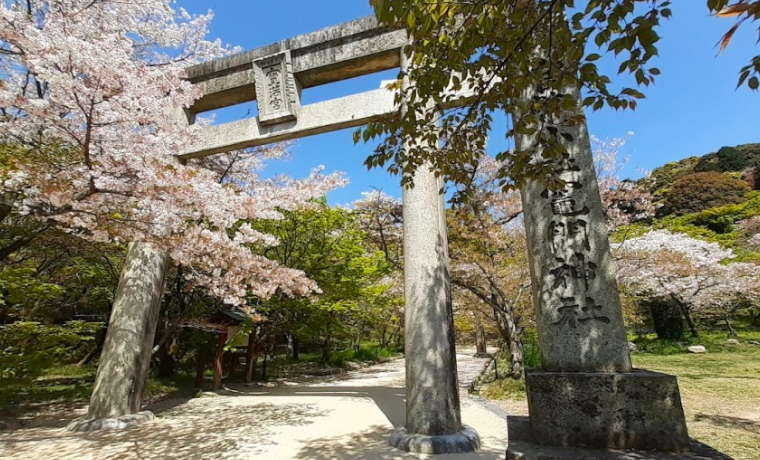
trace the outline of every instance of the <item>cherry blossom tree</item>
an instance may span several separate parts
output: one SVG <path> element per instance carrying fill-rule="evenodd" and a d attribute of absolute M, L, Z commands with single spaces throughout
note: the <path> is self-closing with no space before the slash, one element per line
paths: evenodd
<path fill-rule="evenodd" d="M 354 212 L 358 214 L 358 221 L 372 245 L 383 252 L 387 262 L 397 269 L 402 269 L 403 242 L 402 213 L 402 206 L 400 201 L 386 194 L 380 190 L 362 193 L 363 197 L 353 203 Z"/>
<path fill-rule="evenodd" d="M 725 321 L 730 333 L 735 334 L 729 320 L 740 298 L 755 297 L 760 293 L 760 271 L 756 264 L 732 261 L 735 257 L 733 250 L 722 248 L 718 244 L 695 239 L 679 233 L 672 233 L 666 230 L 649 231 L 641 237 L 629 239 L 616 247 L 619 280 L 639 295 L 670 299 L 677 305 L 687 322 L 693 336 L 698 334 L 695 316 L 718 316 Z"/>
<path fill-rule="evenodd" d="M 454 205 L 447 215 L 450 247 L 452 284 L 462 296 L 471 298 L 469 305 L 495 324 L 511 356 L 510 374 L 516 379 L 522 378 L 524 371 L 522 336 L 522 320 L 530 310 L 530 277 L 528 268 L 526 241 L 523 227 L 519 220 L 523 211 L 519 195 L 516 191 L 503 192 L 496 179 L 501 163 L 485 154 L 469 175 L 472 179 L 467 193 L 468 199 Z"/>
<path fill-rule="evenodd" d="M 609 230 L 613 231 L 625 225 L 654 216 L 656 209 L 653 196 L 646 188 L 634 181 L 620 179 L 620 171 L 627 165 L 628 157 L 620 157 L 620 151 L 625 146 L 627 138 L 634 134 L 629 132 L 627 136 L 609 139 L 601 139 L 594 136 L 591 137 L 596 173 Z"/>
<path fill-rule="evenodd" d="M 247 220 L 278 217 L 278 209 L 295 209 L 343 182 L 341 175 L 323 175 L 318 169 L 307 179 L 298 181 L 286 178 L 262 179 L 256 175 L 265 160 L 281 156 L 285 151 L 281 146 L 231 154 L 212 159 L 181 162 L 174 156 L 195 140 L 195 130 L 178 122 L 177 108 L 190 105 L 201 95 L 185 78 L 184 67 L 236 51 L 218 42 L 205 40 L 212 14 L 194 15 L 173 7 L 171 0 L 1 0 L 0 9 L 0 143 L 11 147 L 0 168 L 3 196 L 14 211 L 91 241 L 112 242 L 145 241 L 163 248 L 176 263 L 187 267 L 192 281 L 230 304 L 242 304 L 247 293 L 266 298 L 278 290 L 287 295 L 303 294 L 318 288 L 299 271 L 285 268 L 248 250 L 252 243 L 277 244 L 273 237 L 252 229 Z"/>

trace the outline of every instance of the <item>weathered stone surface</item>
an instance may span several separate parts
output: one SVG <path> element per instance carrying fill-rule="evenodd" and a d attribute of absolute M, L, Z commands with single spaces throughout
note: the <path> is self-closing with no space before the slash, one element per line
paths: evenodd
<path fill-rule="evenodd" d="M 250 118 L 205 128 L 201 132 L 201 139 L 190 152 L 179 155 L 181 159 L 195 158 L 242 148 L 259 146 L 333 131 L 341 129 L 360 126 L 378 118 L 398 111 L 398 107 L 394 104 L 394 93 L 384 88 L 300 107 L 298 119 L 267 126 L 262 125 L 257 118 Z"/>
<path fill-rule="evenodd" d="M 74 420 L 67 425 L 66 430 L 73 432 L 88 432 L 125 429 L 143 423 L 154 420 L 156 416 L 150 411 L 142 411 L 137 413 L 111 418 L 88 419 L 86 418 Z"/>
<path fill-rule="evenodd" d="M 732 460 L 731 458 L 705 445 L 694 440 L 690 440 L 689 450 L 681 452 L 645 451 L 634 450 L 590 449 L 566 447 L 550 446 L 537 443 L 531 432 L 530 423 L 527 417 L 507 416 L 509 440 L 506 460 Z"/>
<path fill-rule="evenodd" d="M 635 343 L 631 342 L 628 342 L 628 347 L 630 352 L 635 352 L 639 351 L 638 347 Z"/>
<path fill-rule="evenodd" d="M 738 345 L 740 343 L 739 340 L 735 339 L 728 339 L 726 342 L 727 344 L 732 345 Z"/>
<path fill-rule="evenodd" d="M 464 426 L 461 430 L 453 434 L 434 436 L 410 433 L 403 427 L 397 428 L 392 435 L 389 442 L 390 445 L 404 451 L 416 453 L 431 454 L 460 453 L 472 452 L 479 450 L 481 445 L 479 437 L 476 431 L 470 427 Z"/>
<path fill-rule="evenodd" d="M 399 50 L 408 41 L 406 29 L 390 29 L 379 26 L 374 16 L 370 16 L 295 37 L 276 43 L 187 68 L 188 78 L 203 90 L 204 96 L 192 106 L 192 111 L 196 113 L 220 108 L 254 99 L 256 95 L 251 66 L 252 61 L 288 50 L 291 52 L 294 75 L 303 88 L 307 88 L 399 67 Z"/>
<path fill-rule="evenodd" d="M 135 242 L 130 244 L 124 267 L 121 274 L 95 381 L 87 416 L 88 420 L 103 419 L 113 419 L 138 412 L 141 406 L 145 381 L 147 376 L 168 262 L 168 254 L 149 243 Z"/>
<path fill-rule="evenodd" d="M 567 120 L 557 120 L 556 127 L 567 137 L 559 136 L 568 152 L 566 156 L 555 161 L 558 176 L 565 184 L 564 189 L 553 191 L 537 181 L 526 182 L 521 191 L 529 249 L 529 260 L 543 369 L 547 371 L 626 372 L 631 371 L 631 365 L 620 301 L 601 199 L 596 178 L 590 141 L 585 121 L 569 127 Z M 537 151 L 537 135 L 517 135 L 516 147 L 524 151 Z M 578 100 L 576 111 L 566 114 L 568 118 L 583 114 L 577 89 L 566 90 Z M 545 161 L 538 150 L 534 161 Z"/>
<path fill-rule="evenodd" d="M 674 376 L 653 372 L 636 370 L 629 373 L 599 373 L 530 371 L 526 373 L 526 382 L 533 437 L 542 444 L 574 447 L 680 451 L 688 450 L 689 440 L 677 382 Z"/>
<path fill-rule="evenodd" d="M 192 147 L 191 151 L 177 155 L 182 159 L 196 158 L 237 149 L 258 146 L 300 138 L 363 125 L 383 117 L 392 116 L 398 113 L 399 107 L 394 103 L 395 92 L 387 89 L 388 82 L 384 81 L 379 89 L 317 103 L 301 106 L 298 110 L 297 119 L 266 126 L 256 117 L 204 128 L 200 132 L 200 140 Z M 447 88 L 445 95 L 455 101 L 464 103 L 477 95 L 475 90 L 465 85 L 460 89 Z M 192 120 L 193 115 L 188 110 L 187 115 L 181 115 L 182 120 Z"/>
<path fill-rule="evenodd" d="M 280 53 L 258 59 L 253 62 L 255 84 L 257 97 L 259 122 L 263 125 L 268 125 L 296 119 L 300 103 L 299 91 L 293 75 L 290 51 L 286 50 Z"/>
<path fill-rule="evenodd" d="M 403 190 L 404 236 L 405 338 L 407 413 L 407 428 L 412 434 L 440 435 L 457 433 L 461 427 L 454 338 L 453 317 L 449 279 L 448 256 L 443 197 L 439 192 L 442 182 L 424 165 L 414 176 L 414 188 Z"/>
<path fill-rule="evenodd" d="M 686 349 L 689 353 L 698 354 L 702 354 L 707 353 L 707 349 L 704 346 L 700 345 L 696 345 L 694 346 L 690 346 Z"/>

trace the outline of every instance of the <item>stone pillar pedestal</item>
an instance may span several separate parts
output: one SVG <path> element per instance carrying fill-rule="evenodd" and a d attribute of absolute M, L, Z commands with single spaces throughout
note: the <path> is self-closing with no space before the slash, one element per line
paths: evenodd
<path fill-rule="evenodd" d="M 599 373 L 527 371 L 526 378 L 531 429 L 534 437 L 542 444 L 602 449 L 682 451 L 689 450 L 689 440 L 677 382 L 674 376 L 648 371 L 635 371 L 627 373 Z"/>
<path fill-rule="evenodd" d="M 135 242 L 130 244 L 124 267 L 121 274 L 115 300 L 87 414 L 85 418 L 72 421 L 66 428 L 70 431 L 89 431 L 124 428 L 153 419 L 153 414 L 148 411 L 140 412 L 145 383 L 149 369 L 151 355 L 169 258 L 167 254 L 150 243 Z"/>

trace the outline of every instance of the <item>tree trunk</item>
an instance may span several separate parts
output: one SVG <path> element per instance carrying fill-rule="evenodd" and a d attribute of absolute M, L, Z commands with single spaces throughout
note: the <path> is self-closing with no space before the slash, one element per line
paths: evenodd
<path fill-rule="evenodd" d="M 493 311 L 496 317 L 498 329 L 505 341 L 511 356 L 511 368 L 510 372 L 513 379 L 518 380 L 524 377 L 524 368 L 523 347 L 519 335 L 519 331 L 512 315 L 501 309 L 493 307 Z"/>
<path fill-rule="evenodd" d="M 268 353 L 265 348 L 262 366 L 262 380 L 265 381 L 267 380 L 267 371 Z"/>
<path fill-rule="evenodd" d="M 246 356 L 246 360 L 245 375 L 244 379 L 245 383 L 250 383 L 253 379 L 253 374 L 255 370 L 256 359 L 257 359 L 255 352 L 256 350 L 256 330 L 254 329 L 249 333 L 248 346 Z"/>
<path fill-rule="evenodd" d="M 88 364 L 99 354 L 103 347 L 105 340 L 107 332 L 107 327 L 104 325 L 97 333 L 95 337 L 95 344 L 93 348 L 88 352 L 86 356 L 81 359 L 76 365 L 80 367 Z"/>
<path fill-rule="evenodd" d="M 737 332 L 733 327 L 730 321 L 729 315 L 725 313 L 724 317 L 728 330 L 729 335 L 732 337 L 737 338 L 738 336 Z"/>
<path fill-rule="evenodd" d="M 353 341 L 353 350 L 354 358 L 360 352 L 361 342 L 361 333 L 355 337 Z"/>
<path fill-rule="evenodd" d="M 166 340 L 161 343 L 156 356 L 158 360 L 158 378 L 167 378 L 173 376 L 175 371 L 175 365 L 176 363 L 174 358 L 170 352 L 170 340 Z"/>
<path fill-rule="evenodd" d="M 322 353 L 321 360 L 323 364 L 326 364 L 329 360 L 331 355 L 330 350 L 331 341 L 330 340 L 330 336 L 328 335 L 325 339 L 322 346 Z"/>
<path fill-rule="evenodd" d="M 300 355 L 299 342 L 298 337 L 294 334 L 291 336 L 292 340 L 292 360 L 297 361 L 300 359 Z"/>
<path fill-rule="evenodd" d="M 681 302 L 677 301 L 678 306 L 685 318 L 690 332 L 693 337 L 698 337 L 699 335 L 695 322 L 691 313 L 687 307 Z"/>
<path fill-rule="evenodd" d="M 228 333 L 225 329 L 225 331 L 221 333 L 219 338 L 215 355 L 214 364 L 214 380 L 213 389 L 216 390 L 220 389 L 222 385 L 223 365 L 224 347 L 226 343 L 228 337 Z"/>
<path fill-rule="evenodd" d="M 150 364 L 151 355 L 169 258 L 167 254 L 151 243 L 135 242 L 130 244 L 118 286 L 88 412 L 87 419 L 113 418 L 138 412 L 141 407 L 144 387 Z"/>
<path fill-rule="evenodd" d="M 475 357 L 488 357 L 485 331 L 483 325 L 479 323 L 476 328 L 475 335 L 476 348 L 476 352 Z"/>

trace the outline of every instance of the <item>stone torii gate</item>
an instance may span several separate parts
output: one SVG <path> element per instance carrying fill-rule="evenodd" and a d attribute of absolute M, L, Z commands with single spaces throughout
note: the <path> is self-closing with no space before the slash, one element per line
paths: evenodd
<path fill-rule="evenodd" d="M 189 159 L 242 148 L 251 147 L 363 125 L 380 117 L 398 113 L 394 92 L 385 88 L 309 105 L 300 105 L 302 89 L 395 68 L 405 69 L 406 61 L 402 48 L 409 42 L 406 30 L 379 27 L 374 17 L 367 17 L 189 68 L 188 78 L 202 89 L 204 96 L 185 112 L 187 123 L 194 123 L 195 114 L 256 99 L 259 116 L 203 129 L 199 142 L 192 151 L 181 154 L 180 159 Z M 393 445 L 404 450 L 433 453 L 476 451 L 480 444 L 477 432 L 462 425 L 457 380 L 444 205 L 441 181 L 430 168 L 420 168 L 414 177 L 415 188 L 403 190 L 404 243 L 406 394 L 407 415 L 406 426 L 397 429 L 391 439 Z M 464 102 L 470 94 L 464 91 L 456 95 Z"/>
<path fill-rule="evenodd" d="M 568 156 L 558 163 L 566 189 L 552 192 L 538 183 L 528 183 L 522 189 L 536 317 L 544 370 L 527 373 L 526 380 L 531 418 L 530 429 L 520 431 L 518 425 L 510 441 L 509 458 L 534 458 L 547 452 L 534 444 L 574 447 L 684 451 L 690 447 L 675 377 L 632 370 L 614 271 L 586 125 L 582 123 L 566 128 Z M 188 68 L 188 77 L 205 95 L 177 118 L 181 123 L 194 124 L 196 114 L 253 100 L 257 100 L 259 116 L 203 129 L 198 144 L 178 157 L 189 159 L 357 126 L 400 112 L 394 101 L 395 93 L 384 88 L 309 105 L 301 105 L 302 89 L 408 65 L 402 48 L 410 41 L 405 30 L 379 27 L 374 17 L 366 17 Z M 430 168 L 422 167 L 415 172 L 413 188 L 403 190 L 406 383 L 406 427 L 397 427 L 389 442 L 402 450 L 431 453 L 476 451 L 480 443 L 477 433 L 462 424 L 457 379 L 444 204 L 440 180 Z M 153 416 L 139 411 L 163 282 L 156 274 L 165 272 L 166 256 L 142 243 L 133 243 L 122 277 L 87 418 L 70 424 L 72 431 L 124 426 Z M 532 136 L 519 136 L 516 143 L 525 151 L 536 143 Z M 136 287 L 153 276 L 151 296 Z M 463 105 L 473 95 L 463 91 L 452 95 Z M 117 360 L 111 350 L 121 350 L 122 358 Z M 134 351 L 124 360 L 124 347 Z M 555 452 L 556 459 L 574 457 Z M 128 381 L 115 377 L 137 375 Z"/>

